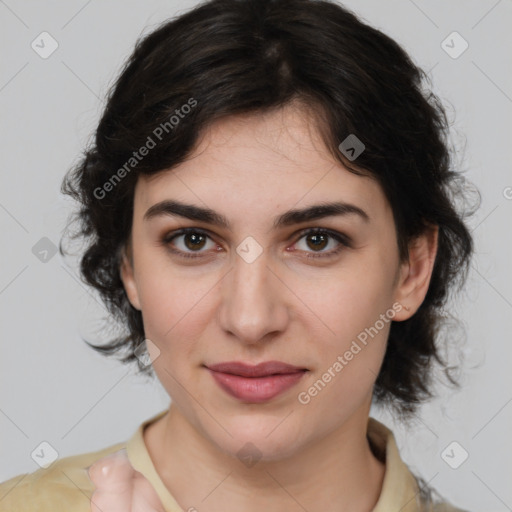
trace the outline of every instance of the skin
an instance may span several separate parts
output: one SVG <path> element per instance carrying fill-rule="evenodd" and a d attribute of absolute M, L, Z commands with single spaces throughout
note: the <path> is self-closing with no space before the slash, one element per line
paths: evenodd
<path fill-rule="evenodd" d="M 298 401 L 298 393 L 308 390 L 349 347 L 358 334 L 375 323 L 395 302 L 405 306 L 392 319 L 400 322 L 412 316 L 427 294 L 437 246 L 437 229 L 432 228 L 410 245 L 409 261 L 400 263 L 392 210 L 377 181 L 351 173 L 329 154 L 306 110 L 292 104 L 270 113 L 232 116 L 213 123 L 203 135 L 190 159 L 153 177 L 140 177 L 135 188 L 132 232 L 120 273 L 131 304 L 142 312 L 146 336 L 161 351 L 153 362 L 155 373 L 172 400 L 170 411 L 144 431 L 144 440 L 160 478 L 185 511 L 191 506 L 203 511 L 370 511 L 379 498 L 385 466 L 373 455 L 365 435 L 373 387 L 384 357 L 390 322 L 305 406 Z M 273 359 L 309 369 L 299 384 L 264 404 L 248 403 L 229 396 L 215 382 L 205 365 L 234 360 L 256 363 Z M 337 215 L 274 230 L 273 219 L 288 210 L 341 199 L 362 208 L 370 217 L 368 223 L 356 215 Z M 167 198 L 212 209 L 229 219 L 230 229 L 176 216 L 162 216 L 144 220 L 144 214 L 151 206 Z M 301 230 L 315 227 L 329 229 L 350 237 L 352 244 L 331 257 L 308 258 L 307 254 L 329 253 L 341 245 L 329 236 L 319 248 Z M 184 226 L 206 231 L 209 237 L 196 247 L 187 237 L 179 236 L 165 246 L 161 239 Z M 235 251 L 248 235 L 254 238 L 264 251 L 250 264 Z M 250 441 L 262 457 L 249 468 L 237 456 L 237 452 Z M 169 246 L 183 252 L 203 255 L 193 260 L 171 253 Z"/>
<path fill-rule="evenodd" d="M 143 512 L 166 512 L 151 484 L 142 474 L 134 470 L 130 463 L 126 451 L 122 450 L 96 461 L 89 469 L 88 474 L 95 485 L 95 489 L 91 497 L 91 512 Z"/>

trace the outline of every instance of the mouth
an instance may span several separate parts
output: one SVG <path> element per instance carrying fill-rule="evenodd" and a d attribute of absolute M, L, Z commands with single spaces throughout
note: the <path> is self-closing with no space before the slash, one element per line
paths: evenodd
<path fill-rule="evenodd" d="M 298 383 L 309 369 L 295 366 L 277 361 L 267 361 L 254 366 L 239 362 L 227 362 L 207 366 L 214 380 L 222 390 L 232 397 L 248 403 L 260 403 L 265 402 L 285 392 Z"/>

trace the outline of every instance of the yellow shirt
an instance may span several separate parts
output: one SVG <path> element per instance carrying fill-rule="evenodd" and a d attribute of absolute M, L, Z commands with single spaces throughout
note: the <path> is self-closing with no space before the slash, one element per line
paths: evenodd
<path fill-rule="evenodd" d="M 143 428 L 157 420 L 168 411 L 164 410 L 141 424 L 128 441 L 116 444 L 98 451 L 58 459 L 45 469 L 41 468 L 31 473 L 18 475 L 0 484 L 0 512 L 90 512 L 90 499 L 94 491 L 94 485 L 88 476 L 87 469 L 96 461 L 115 451 L 126 448 L 128 457 L 133 467 L 148 479 L 160 498 L 166 512 L 184 512 L 165 486 L 157 473 L 143 439 Z M 374 450 L 386 467 L 382 490 L 378 501 L 372 512 L 464 512 L 445 503 L 431 505 L 421 500 L 417 481 L 400 457 L 393 434 L 388 428 L 373 418 L 368 419 L 368 437 Z"/>

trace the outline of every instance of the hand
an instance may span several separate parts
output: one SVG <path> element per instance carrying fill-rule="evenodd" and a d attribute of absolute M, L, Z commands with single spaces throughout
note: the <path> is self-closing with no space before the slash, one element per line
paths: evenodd
<path fill-rule="evenodd" d="M 124 449 L 96 461 L 87 471 L 96 488 L 91 498 L 91 512 L 166 512 L 154 488 L 146 478 L 132 467 Z"/>

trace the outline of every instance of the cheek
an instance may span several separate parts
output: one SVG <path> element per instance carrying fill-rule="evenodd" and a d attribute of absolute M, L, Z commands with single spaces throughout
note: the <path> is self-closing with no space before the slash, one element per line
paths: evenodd
<path fill-rule="evenodd" d="M 186 270 L 180 271 L 172 270 L 169 266 L 155 265 L 148 265 L 142 266 L 138 277 L 139 283 L 139 295 L 141 299 L 142 314 L 146 336 L 157 344 L 160 350 L 169 353 L 186 352 L 192 347 L 192 341 L 198 337 L 198 333 L 203 329 L 202 324 L 208 320 L 206 309 L 208 302 L 208 292 L 214 283 L 207 279 L 196 279 Z"/>
<path fill-rule="evenodd" d="M 323 280 L 313 287 L 306 280 L 297 283 L 296 293 L 308 307 L 312 314 L 308 323 L 318 337 L 324 340 L 335 349 L 341 349 L 361 332 L 374 325 L 377 320 L 391 308 L 393 300 L 393 273 L 391 269 L 391 264 L 375 257 L 365 259 L 352 265 L 348 265 L 331 274 L 328 280 Z"/>
<path fill-rule="evenodd" d="M 311 343 L 310 351 L 317 354 L 317 366 L 301 390 L 306 392 L 303 403 L 309 400 L 313 408 L 321 408 L 327 416 L 336 417 L 340 414 L 350 414 L 370 393 L 381 366 L 391 325 L 395 312 L 392 308 L 393 303 L 391 262 L 375 256 L 368 255 L 359 261 L 340 269 L 338 273 L 313 292 L 304 285 L 300 291 L 300 296 L 314 314 L 302 319 L 309 332 Z"/>
<path fill-rule="evenodd" d="M 322 416 L 325 428 L 329 430 L 348 418 L 365 403 L 369 405 L 374 384 L 383 361 L 393 314 L 386 314 L 390 309 L 379 294 L 379 290 L 370 286 L 364 288 L 361 284 L 354 286 L 337 286 L 327 294 L 330 300 L 316 305 L 323 322 L 315 321 L 315 325 L 323 326 L 308 329 L 312 333 L 310 353 L 316 354 L 315 367 L 299 390 L 298 402 L 312 422 L 315 417 Z"/>
<path fill-rule="evenodd" d="M 163 272 L 147 272 L 142 278 L 143 284 L 140 291 L 142 298 L 142 315 L 146 337 L 155 343 L 160 351 L 159 356 L 152 363 L 155 374 L 169 396 L 179 404 L 186 404 L 191 400 L 182 386 L 186 383 L 190 383 L 194 369 L 202 362 L 197 358 L 202 354 L 197 354 L 197 343 L 204 329 L 203 323 L 207 320 L 207 313 L 205 309 L 207 298 L 206 294 L 208 287 L 202 285 L 200 281 L 173 275 L 167 275 Z"/>
<path fill-rule="evenodd" d="M 181 268 L 171 261 L 170 257 L 163 248 L 151 247 L 155 243 L 148 239 L 146 244 L 140 243 L 137 258 L 137 273 L 136 277 L 143 316 L 146 330 L 150 329 L 163 340 L 162 336 L 177 324 L 200 300 L 204 293 L 201 279 L 194 279 L 193 273 L 187 268 Z"/>

